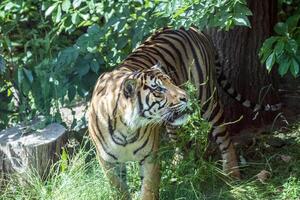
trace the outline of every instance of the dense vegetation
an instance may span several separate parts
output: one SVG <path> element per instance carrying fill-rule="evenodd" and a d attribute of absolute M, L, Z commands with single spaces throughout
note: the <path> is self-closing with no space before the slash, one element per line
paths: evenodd
<path fill-rule="evenodd" d="M 17 122 L 32 118 L 37 115 L 46 115 L 50 121 L 60 121 L 59 108 L 70 106 L 74 99 L 86 101 L 90 96 L 91 91 L 96 79 L 100 73 L 115 66 L 127 56 L 142 40 L 156 29 L 166 26 L 178 27 L 183 26 L 188 27 L 193 24 L 201 28 L 209 26 L 222 28 L 227 30 L 237 25 L 251 26 L 247 17 L 252 13 L 247 7 L 245 0 L 207 1 L 124 1 L 104 1 L 100 2 L 92 0 L 50 0 L 44 1 L 38 0 L 16 1 L 4 0 L 0 4 L 0 59 L 0 129 Z"/>
<path fill-rule="evenodd" d="M 202 29 L 208 27 L 216 27 L 227 30 L 237 25 L 252 27 L 247 17 L 252 14 L 246 4 L 245 0 L 207 1 L 183 1 L 179 0 L 167 1 L 120 1 L 116 3 L 109 1 L 98 2 L 93 0 L 50 0 L 46 1 L 36 0 L 23 1 L 19 0 L 11 1 L 5 0 L 0 3 L 0 63 L 0 129 L 6 127 L 10 124 L 31 118 L 37 115 L 53 116 L 48 120 L 60 121 L 60 115 L 58 111 L 61 106 L 68 106 L 75 98 L 87 100 L 96 79 L 100 73 L 115 66 L 121 61 L 147 36 L 156 29 L 166 26 L 180 27 L 181 26 L 188 27 L 193 24 Z M 299 0 L 279 0 L 279 11 L 280 20 L 274 28 L 276 35 L 267 39 L 261 49 L 260 54 L 262 61 L 266 63 L 267 70 L 271 70 L 274 64 L 278 64 L 278 73 L 283 75 L 290 71 L 294 76 L 298 76 L 300 58 L 299 54 L 300 34 L 299 23 L 300 15 Z"/>
<path fill-rule="evenodd" d="M 69 106 L 73 99 L 86 101 L 90 96 L 91 90 L 97 77 L 101 72 L 114 67 L 128 55 L 144 38 L 157 29 L 166 26 L 178 27 L 182 26 L 187 27 L 194 25 L 202 29 L 209 27 L 216 27 L 227 30 L 237 25 L 252 27 L 247 17 L 252 14 L 247 5 L 245 0 L 231 0 L 221 1 L 213 0 L 201 1 L 197 0 L 185 1 L 180 0 L 164 1 L 120 1 L 116 3 L 112 1 L 78 0 L 29 0 L 25 1 L 19 0 L 3 0 L 0 4 L 0 98 L 0 129 L 17 122 L 31 118 L 37 115 L 46 115 L 50 121 L 60 121 L 59 108 Z M 276 36 L 267 39 L 260 51 L 260 55 L 268 70 L 271 70 L 275 62 L 279 66 L 278 71 L 282 76 L 289 71 L 296 77 L 299 72 L 299 64 L 300 60 L 299 53 L 300 35 L 299 27 L 300 9 L 298 0 L 280 0 L 278 12 L 281 21 L 277 23 L 274 28 Z"/>

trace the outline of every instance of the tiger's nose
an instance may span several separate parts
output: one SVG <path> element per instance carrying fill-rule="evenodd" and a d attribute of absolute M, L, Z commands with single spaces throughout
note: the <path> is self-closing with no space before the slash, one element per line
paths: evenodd
<path fill-rule="evenodd" d="M 187 102 L 187 98 L 185 97 L 180 97 L 179 100 L 186 103 Z"/>

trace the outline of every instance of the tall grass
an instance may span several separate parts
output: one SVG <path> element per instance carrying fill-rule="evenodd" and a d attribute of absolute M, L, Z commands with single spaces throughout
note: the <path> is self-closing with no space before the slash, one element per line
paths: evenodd
<path fill-rule="evenodd" d="M 22 175 L 22 177 L 18 176 L 12 176 L 6 188 L 2 193 L 0 199 L 41 199 L 46 200 L 51 199 L 64 200 L 87 199 L 91 200 L 95 199 L 114 199 L 114 193 L 110 188 L 108 183 L 104 177 L 101 169 L 95 157 L 88 159 L 94 151 L 92 150 L 87 151 L 82 147 L 74 156 L 68 160 L 67 166 L 63 171 L 61 166 L 64 166 L 66 160 L 61 160 L 54 165 L 50 171 L 50 173 L 46 180 L 42 180 L 38 174 L 34 171 L 29 171 Z M 20 181 L 21 180 L 26 180 L 26 182 Z"/>
<path fill-rule="evenodd" d="M 168 145 L 162 146 L 161 153 L 162 176 L 160 190 L 160 197 L 164 200 L 214 200 L 223 199 L 246 200 L 250 199 L 259 200 L 271 199 L 280 200 L 298 200 L 300 197 L 300 145 L 299 141 L 292 136 L 286 135 L 284 137 L 293 143 L 279 149 L 268 149 L 271 147 L 262 147 L 255 151 L 255 155 L 259 152 L 260 157 L 250 158 L 247 166 L 242 169 L 244 180 L 239 182 L 231 180 L 221 173 L 218 161 L 207 161 L 200 158 L 196 162 L 194 158 L 194 153 L 190 152 L 187 158 L 181 158 L 175 162 L 171 156 L 173 150 Z M 82 147 L 72 156 L 69 156 L 66 164 L 66 159 L 62 159 L 55 164 L 46 180 L 42 180 L 34 171 L 27 173 L 21 176 L 26 182 L 20 180 L 20 176 L 12 176 L 6 188 L 0 191 L 0 199 L 10 199 L 75 200 L 91 200 L 95 199 L 106 200 L 113 200 L 117 199 L 116 192 L 111 189 L 95 156 L 94 149 L 89 149 Z M 135 163 L 128 163 L 128 175 L 127 180 L 131 194 L 134 199 L 139 199 L 139 193 L 140 185 L 138 165 Z M 271 177 L 263 183 L 258 180 L 255 175 L 264 169 L 270 171 Z M 287 155 L 291 156 L 291 161 L 285 162 L 280 159 L 280 155 Z M 262 140 L 260 144 L 265 144 Z M 299 137 L 299 130 L 297 134 Z"/>

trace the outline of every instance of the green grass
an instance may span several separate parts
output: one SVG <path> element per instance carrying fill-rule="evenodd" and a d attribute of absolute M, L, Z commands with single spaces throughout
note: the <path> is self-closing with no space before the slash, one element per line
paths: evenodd
<path fill-rule="evenodd" d="M 62 166 L 66 166 L 65 160 L 61 160 L 52 168 L 49 176 L 44 181 L 33 171 L 23 174 L 22 177 L 16 176 L 11 178 L 5 190 L 0 191 L 2 192 L 0 199 L 59 199 L 68 199 L 72 200 L 79 199 L 114 199 L 112 198 L 108 198 L 114 195 L 107 182 L 103 177 L 103 174 L 95 158 L 88 159 L 92 151 L 87 151 L 82 148 L 76 153 L 76 155 L 70 159 L 65 169 L 62 170 Z M 21 179 L 25 179 L 26 183 L 19 180 Z"/>
<path fill-rule="evenodd" d="M 244 179 L 241 181 L 234 181 L 223 175 L 219 169 L 220 163 L 215 161 L 205 161 L 201 158 L 195 161 L 193 152 L 188 154 L 187 158 L 181 160 L 176 163 L 172 162 L 170 145 L 164 145 L 161 150 L 162 168 L 162 177 L 160 191 L 160 195 L 161 199 L 170 200 L 176 199 L 180 200 L 207 199 L 215 200 L 220 199 L 234 199 L 238 200 L 242 199 L 276 199 L 293 200 L 300 199 L 300 139 L 298 129 L 288 134 L 277 134 L 260 137 L 255 145 L 247 149 L 242 149 L 243 156 L 248 160 L 242 168 L 242 172 Z M 69 157 L 67 161 L 65 157 L 57 163 L 46 180 L 41 180 L 33 171 L 23 176 L 26 180 L 26 184 L 19 181 L 17 177 L 12 176 L 6 188 L 0 192 L 0 199 L 64 199 L 69 200 L 86 199 L 90 200 L 97 199 L 117 199 L 116 193 L 110 187 L 94 155 L 94 149 L 88 150 L 82 146 L 74 155 Z M 130 191 L 134 199 L 138 199 L 140 182 L 139 179 L 138 167 L 136 163 L 128 163 L 128 183 Z M 276 148 L 267 144 L 272 137 L 280 138 L 284 141 L 286 145 L 280 148 Z M 263 183 L 256 179 L 256 175 L 262 170 L 268 170 L 272 176 Z M 282 160 L 281 155 L 290 156 L 290 161 L 286 162 Z"/>

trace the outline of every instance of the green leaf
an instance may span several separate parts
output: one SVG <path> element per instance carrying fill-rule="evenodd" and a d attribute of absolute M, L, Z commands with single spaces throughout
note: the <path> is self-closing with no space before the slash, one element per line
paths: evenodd
<path fill-rule="evenodd" d="M 237 13 L 247 16 L 249 16 L 253 15 L 251 11 L 245 4 L 237 3 L 234 9 L 234 12 Z"/>
<path fill-rule="evenodd" d="M 0 74 L 4 74 L 6 70 L 6 64 L 4 59 L 0 54 Z"/>
<path fill-rule="evenodd" d="M 33 81 L 33 76 L 31 70 L 29 70 L 25 68 L 23 68 L 24 73 L 31 84 Z"/>
<path fill-rule="evenodd" d="M 46 11 L 45 13 L 45 17 L 49 16 L 55 9 L 58 5 L 58 3 L 55 3 L 49 7 Z"/>
<path fill-rule="evenodd" d="M 76 92 L 76 90 L 75 85 L 74 87 L 73 85 L 69 87 L 68 90 L 68 97 L 69 101 L 71 101 L 75 98 Z"/>
<path fill-rule="evenodd" d="M 86 21 L 90 19 L 90 14 L 89 13 L 85 14 L 80 13 L 79 16 Z"/>
<path fill-rule="evenodd" d="M 74 8 L 76 8 L 80 6 L 82 2 L 82 0 L 74 0 L 72 4 Z"/>
<path fill-rule="evenodd" d="M 275 46 L 274 51 L 276 55 L 277 56 L 281 55 L 283 52 L 284 46 L 285 48 L 285 42 L 284 44 L 283 40 L 278 40 Z"/>
<path fill-rule="evenodd" d="M 273 51 L 273 46 L 274 42 L 279 38 L 273 36 L 265 40 L 260 50 L 259 55 L 261 59 L 261 61 L 262 63 L 266 61 L 266 60 Z"/>
<path fill-rule="evenodd" d="M 280 35 L 284 35 L 288 32 L 288 28 L 286 24 L 282 22 L 278 22 L 275 26 L 274 29 L 276 33 Z"/>
<path fill-rule="evenodd" d="M 66 171 L 68 167 L 68 154 L 65 148 L 62 148 L 62 153 L 61 157 L 60 161 L 61 159 L 60 165 L 60 169 L 62 173 Z"/>
<path fill-rule="evenodd" d="M 5 5 L 4 10 L 7 11 L 8 11 L 15 7 L 18 7 L 18 5 L 14 3 L 10 2 L 9 2 Z"/>
<path fill-rule="evenodd" d="M 79 21 L 79 16 L 77 12 L 73 13 L 71 16 L 71 20 L 74 25 L 77 25 Z"/>
<path fill-rule="evenodd" d="M 57 68 L 66 67 L 71 64 L 75 62 L 77 59 L 79 55 L 79 51 L 78 48 L 74 47 L 69 47 L 59 52 L 57 60 Z"/>
<path fill-rule="evenodd" d="M 58 23 L 61 21 L 62 12 L 61 9 L 61 5 L 59 5 L 57 11 L 56 18 L 55 22 Z"/>
<path fill-rule="evenodd" d="M 271 71 L 273 64 L 274 66 L 275 60 L 275 56 L 274 52 L 270 54 L 266 61 L 266 67 L 269 72 Z"/>
<path fill-rule="evenodd" d="M 124 36 L 119 38 L 118 37 L 117 44 L 117 49 L 123 49 L 128 43 L 128 38 Z"/>
<path fill-rule="evenodd" d="M 297 76 L 299 72 L 299 64 L 293 57 L 290 69 L 291 72 L 294 77 L 298 77 Z"/>
<path fill-rule="evenodd" d="M 298 22 L 300 18 L 300 14 L 295 14 L 297 15 L 290 16 L 287 20 L 286 22 L 288 26 L 289 30 L 293 28 L 297 27 Z"/>
<path fill-rule="evenodd" d="M 233 19 L 235 24 L 238 25 L 246 26 L 250 27 L 251 25 L 250 26 L 250 22 L 247 17 L 248 16 L 240 16 L 238 17 L 234 17 Z"/>
<path fill-rule="evenodd" d="M 263 48 L 271 49 L 273 44 L 277 39 L 278 41 L 278 37 L 275 37 L 273 36 L 265 40 L 265 42 L 263 44 Z"/>
<path fill-rule="evenodd" d="M 296 40 L 292 39 L 289 39 L 288 42 L 288 49 L 287 50 L 295 54 L 296 54 L 298 48 L 298 44 Z"/>
<path fill-rule="evenodd" d="M 70 0 L 64 0 L 62 4 L 62 10 L 66 12 L 70 9 L 71 5 L 71 4 Z"/>
<path fill-rule="evenodd" d="M 18 78 L 18 85 L 20 86 L 24 78 L 24 76 L 22 68 L 18 68 L 17 76 Z"/>
<path fill-rule="evenodd" d="M 99 64 L 95 58 L 93 59 L 92 60 L 90 64 L 91 70 L 96 73 L 98 73 L 98 72 L 100 68 Z"/>
<path fill-rule="evenodd" d="M 281 62 L 278 69 L 278 73 L 282 76 L 284 76 L 287 72 L 291 64 L 291 61 L 288 59 L 283 59 L 285 60 Z"/>
<path fill-rule="evenodd" d="M 96 35 L 96 37 L 102 37 L 104 34 L 104 32 L 103 32 L 98 24 L 93 24 L 95 25 L 90 26 L 87 31 L 88 34 L 91 35 Z"/>
<path fill-rule="evenodd" d="M 174 19 L 178 17 L 184 13 L 185 13 L 187 9 L 191 7 L 191 5 L 186 5 L 178 9 L 177 10 L 173 15 L 173 17 Z"/>
<path fill-rule="evenodd" d="M 76 70 L 80 77 L 84 76 L 85 75 L 89 72 L 90 68 L 89 62 L 86 60 L 81 58 L 81 59 L 78 60 L 78 62 L 76 62 L 76 66 L 77 66 Z"/>

